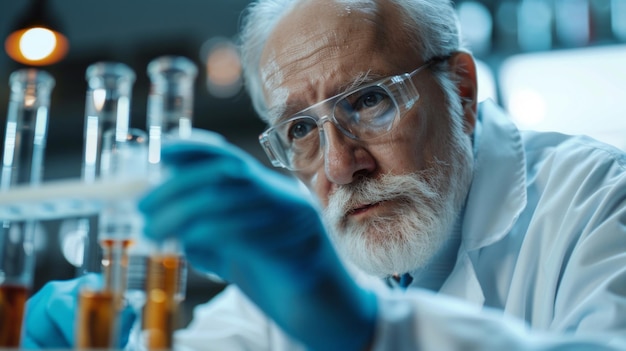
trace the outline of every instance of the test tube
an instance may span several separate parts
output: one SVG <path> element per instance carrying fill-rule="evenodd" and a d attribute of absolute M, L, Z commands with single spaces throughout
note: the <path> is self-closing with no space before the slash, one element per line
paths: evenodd
<path fill-rule="evenodd" d="M 115 348 L 119 346 L 118 313 L 124 305 L 124 296 L 126 285 L 126 268 L 128 264 L 127 250 L 132 243 L 132 232 L 138 230 L 138 215 L 133 215 L 134 206 L 131 198 L 106 204 L 101 212 L 96 216 L 77 219 L 77 227 L 81 229 L 85 242 L 81 274 L 89 272 L 102 272 L 104 277 L 103 285 L 80 287 L 76 340 L 77 347 L 82 349 L 105 348 Z M 99 178 L 108 179 L 128 176 L 131 172 L 141 172 L 141 166 L 147 164 L 147 138 L 144 132 L 129 128 L 131 95 L 135 74 L 130 68 L 123 64 L 114 62 L 99 62 L 88 67 L 86 74 L 88 86 L 85 115 L 84 150 L 82 177 L 84 182 L 90 183 Z M 94 221 L 98 221 L 98 230 L 91 229 Z M 144 162 L 134 162 L 143 158 Z"/>
<path fill-rule="evenodd" d="M 146 69 L 151 83 L 147 111 L 147 127 L 149 135 L 149 162 L 153 165 L 158 165 L 160 161 L 160 154 L 162 137 L 188 138 L 191 134 L 193 115 L 193 96 L 194 82 L 197 75 L 197 68 L 191 60 L 180 56 L 162 56 L 151 61 Z"/>
<path fill-rule="evenodd" d="M 86 286 L 81 289 L 78 320 L 77 345 L 81 348 L 112 348 L 119 347 L 118 321 L 118 313 L 124 306 L 127 289 L 129 254 L 130 248 L 135 245 L 142 227 L 142 220 L 136 208 L 136 199 L 130 197 L 106 202 L 99 216 L 98 238 L 102 254 L 101 266 L 103 273 L 103 281 L 101 286 Z M 147 168 L 147 137 L 145 132 L 131 127 L 125 136 L 119 135 L 112 129 L 103 133 L 100 177 L 105 180 L 125 180 L 145 177 Z M 100 326 L 94 329 L 94 325 Z"/>
<path fill-rule="evenodd" d="M 84 138 L 82 168 L 82 180 L 87 183 L 93 183 L 100 175 L 103 138 L 104 133 L 111 131 L 117 135 L 125 136 L 128 132 L 130 123 L 130 108 L 132 96 L 132 88 L 136 78 L 134 71 L 124 63 L 103 61 L 94 63 L 87 68 L 85 76 L 87 83 L 84 124 Z M 72 233 L 61 233 L 61 237 L 68 235 L 81 236 L 73 239 L 84 241 L 84 252 L 79 254 L 83 257 L 79 261 L 79 275 L 90 272 L 97 272 L 100 268 L 100 249 L 97 243 L 97 230 L 93 229 L 97 226 L 97 215 L 88 217 L 69 219 L 65 220 L 61 228 L 71 228 Z"/>
<path fill-rule="evenodd" d="M 164 138 L 181 139 L 188 138 L 191 134 L 192 128 L 193 96 L 194 82 L 197 75 L 197 68 L 191 60 L 178 56 L 163 56 L 155 59 L 149 63 L 147 69 L 151 84 L 148 102 L 149 160 L 152 175 L 163 172 L 160 165 L 161 142 Z M 155 247 L 149 256 L 146 274 L 146 299 L 142 319 L 142 340 L 144 347 L 149 350 L 164 349 L 171 349 L 173 345 L 173 332 L 178 326 L 178 307 L 185 297 L 187 270 L 186 260 L 176 240 L 170 240 Z"/>
<path fill-rule="evenodd" d="M 130 122 L 130 109 L 133 85 L 135 81 L 135 74 L 133 70 L 123 63 L 113 62 L 98 62 L 89 66 L 86 71 L 86 78 L 88 85 L 85 110 L 84 135 L 84 152 L 82 176 L 86 182 L 92 182 L 99 174 L 100 161 L 103 133 L 113 129 L 118 138 L 125 138 L 128 133 Z"/>
<path fill-rule="evenodd" d="M 55 81 L 47 72 L 35 69 L 28 68 L 14 71 L 9 78 L 11 91 L 8 110 L 0 187 L 0 191 L 7 191 L 13 186 L 26 184 L 35 186 L 42 181 L 43 165 L 47 136 L 50 97 Z M 2 231 L 0 239 L 0 323 L 0 348 L 19 348 L 24 306 L 31 285 L 34 272 L 35 255 L 33 245 L 36 223 L 34 220 L 19 221 L 0 220 L 2 224 Z"/>

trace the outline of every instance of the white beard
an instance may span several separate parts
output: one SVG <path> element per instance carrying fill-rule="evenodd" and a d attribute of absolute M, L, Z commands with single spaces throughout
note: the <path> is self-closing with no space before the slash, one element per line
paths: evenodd
<path fill-rule="evenodd" d="M 447 156 L 446 162 L 439 161 L 433 168 L 412 174 L 398 175 L 385 175 L 379 179 L 365 178 L 340 188 L 330 196 L 328 205 L 322 214 L 331 238 L 339 254 L 366 273 L 381 277 L 412 271 L 426 266 L 452 236 L 452 228 L 466 197 L 472 177 L 473 156 L 468 138 L 457 126 L 447 137 L 442 146 L 442 154 Z M 370 216 L 360 221 L 346 221 L 346 213 L 355 206 L 362 204 L 372 204 L 385 200 L 395 200 L 392 214 Z"/>

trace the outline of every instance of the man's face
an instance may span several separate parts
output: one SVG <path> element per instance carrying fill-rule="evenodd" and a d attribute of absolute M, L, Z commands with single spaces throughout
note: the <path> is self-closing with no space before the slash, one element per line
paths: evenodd
<path fill-rule="evenodd" d="M 367 272 L 382 276 L 415 269 L 426 264 L 443 244 L 467 191 L 471 174 L 471 156 L 468 136 L 457 126 L 451 125 L 450 111 L 440 88 L 436 84 L 429 69 L 417 74 L 413 81 L 420 94 L 418 102 L 388 134 L 367 142 L 350 139 L 329 122 L 324 125 L 326 144 L 323 163 L 315 170 L 297 173 L 298 177 L 318 196 L 324 208 L 324 218 L 338 250 Z M 261 61 L 261 72 L 268 108 L 275 113 L 273 123 L 318 102 L 367 82 L 413 70 L 424 62 L 408 46 L 394 8 L 385 3 L 378 7 L 361 8 L 328 0 L 306 1 L 280 22 L 266 45 Z"/>

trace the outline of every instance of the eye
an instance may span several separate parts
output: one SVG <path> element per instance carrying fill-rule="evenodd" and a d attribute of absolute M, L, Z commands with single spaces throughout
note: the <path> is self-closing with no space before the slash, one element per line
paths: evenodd
<path fill-rule="evenodd" d="M 385 89 L 379 86 L 375 85 L 362 88 L 345 97 L 337 103 L 335 111 L 335 117 L 344 128 L 354 135 L 361 134 L 357 129 L 366 127 L 371 128 L 375 124 L 386 123 L 389 113 L 395 106 L 392 98 Z M 361 125 L 358 127 L 354 126 Z"/>
<path fill-rule="evenodd" d="M 313 120 L 305 119 L 300 119 L 298 120 L 294 120 L 290 125 L 288 129 L 288 139 L 291 140 L 296 139 L 300 139 L 304 138 L 311 133 L 311 131 L 317 128 L 316 124 Z"/>
<path fill-rule="evenodd" d="M 381 103 L 385 105 L 389 103 L 389 97 L 386 91 L 377 86 L 373 86 L 364 88 L 345 98 L 350 105 L 352 110 L 356 112 L 376 108 L 380 108 Z"/>
<path fill-rule="evenodd" d="M 372 108 L 379 104 L 381 102 L 387 97 L 387 95 L 378 91 L 370 91 L 363 93 L 359 98 L 354 104 L 354 110 L 358 111 L 363 109 Z"/>

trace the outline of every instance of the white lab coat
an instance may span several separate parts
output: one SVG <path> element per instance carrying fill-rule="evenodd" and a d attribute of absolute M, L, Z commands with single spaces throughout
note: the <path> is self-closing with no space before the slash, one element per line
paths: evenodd
<path fill-rule="evenodd" d="M 413 286 L 405 291 L 388 289 L 359 277 L 362 283 L 378 291 L 379 314 L 373 350 L 626 350 L 626 155 L 617 149 L 584 137 L 572 137 L 554 133 L 521 132 L 492 102 L 483 102 L 480 107 L 474 145 L 476 158 L 474 179 L 467 201 L 462 223 L 462 240 L 455 267 L 437 294 Z M 304 348 L 287 336 L 255 307 L 235 286 L 229 286 L 225 291 L 205 305 L 197 307 L 190 325 L 176 334 L 176 345 L 198 350 L 300 350 Z"/>

